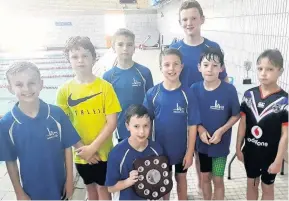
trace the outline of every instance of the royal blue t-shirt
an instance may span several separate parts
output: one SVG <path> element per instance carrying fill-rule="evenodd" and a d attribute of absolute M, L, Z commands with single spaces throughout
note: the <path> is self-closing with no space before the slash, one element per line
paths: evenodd
<path fill-rule="evenodd" d="M 163 151 L 160 145 L 155 142 L 149 141 L 148 146 L 141 152 L 135 150 L 129 143 L 127 138 L 114 147 L 110 153 L 108 159 L 106 179 L 105 186 L 114 186 L 118 182 L 125 179 L 129 178 L 129 174 L 133 169 L 133 163 L 136 159 L 140 158 L 144 158 L 148 156 L 159 156 L 163 155 Z M 133 189 L 133 186 L 125 189 L 119 192 L 119 200 L 143 200 L 145 199 L 138 196 Z"/>
<path fill-rule="evenodd" d="M 9 145 L 9 139 L 7 137 L 6 138 L 2 132 L 1 132 L 3 128 L 2 124 L 1 126 L 2 122 L 0 119 L 0 161 L 7 161 L 11 160 L 12 157 L 13 159 L 14 154 L 11 149 L 8 148 L 10 148 Z"/>
<path fill-rule="evenodd" d="M 200 117 L 198 104 L 195 96 L 189 88 L 185 87 L 180 87 L 177 89 L 171 91 L 164 89 L 162 82 L 149 90 L 146 95 L 144 102 L 144 106 L 148 108 L 149 112 L 154 118 L 154 133 L 153 139 L 157 142 L 163 147 L 165 155 L 168 156 L 171 165 L 182 163 L 184 157 L 187 149 L 187 142 L 188 134 L 187 130 L 189 125 L 196 125 L 200 124 Z"/>
<path fill-rule="evenodd" d="M 184 41 L 182 40 L 170 45 L 170 48 L 175 48 L 179 50 L 182 54 L 184 67 L 180 76 L 180 80 L 181 80 L 183 86 L 188 86 L 189 88 L 192 84 L 203 80 L 203 78 L 201 74 L 198 69 L 198 64 L 200 60 L 200 57 L 206 47 L 209 47 L 220 48 L 220 47 L 217 43 L 204 38 L 204 42 L 202 44 L 195 46 L 190 46 L 184 43 Z M 227 76 L 226 70 L 224 70 L 219 76 L 220 79 L 224 80 Z"/>
<path fill-rule="evenodd" d="M 234 86 L 224 81 L 222 81 L 219 87 L 212 91 L 207 91 L 204 87 L 203 81 L 191 85 L 191 87 L 198 100 L 200 109 L 201 122 L 204 127 L 209 133 L 212 136 L 216 130 L 226 124 L 230 117 L 238 115 L 240 112 L 240 106 L 238 98 L 237 92 Z M 209 157 L 221 157 L 229 155 L 229 150 L 231 139 L 231 133 L 232 129 L 230 129 L 225 133 L 224 133 L 221 140 L 218 144 L 214 144 L 208 145 L 201 141 L 198 134 L 196 145 L 196 150 L 201 153 L 208 154 Z"/>
<path fill-rule="evenodd" d="M 116 136 L 119 139 L 124 139 L 130 136 L 130 135 L 125 125 L 125 113 L 128 107 L 132 104 L 142 104 L 144 99 L 145 94 L 147 90 L 153 87 L 153 81 L 151 73 L 149 69 L 135 62 L 132 67 L 128 69 L 121 69 L 115 66 L 103 75 L 103 79 L 111 83 L 116 93 L 122 108 L 122 111 L 118 115 L 118 122 Z"/>
<path fill-rule="evenodd" d="M 19 108 L 17 103 L 10 112 L 7 113 L 1 120 L 2 138 L 6 144 L 6 150 L 4 150 L 5 160 L 8 161 L 14 161 L 19 159 L 20 167 L 20 172 L 23 189 L 32 200 L 60 200 L 62 195 L 66 179 L 65 162 L 65 149 L 70 147 L 80 141 L 80 137 L 63 111 L 59 107 L 40 101 L 40 106 L 38 115 L 34 118 L 32 118 L 24 114 Z M 1 140 L 0 148 L 3 145 Z"/>

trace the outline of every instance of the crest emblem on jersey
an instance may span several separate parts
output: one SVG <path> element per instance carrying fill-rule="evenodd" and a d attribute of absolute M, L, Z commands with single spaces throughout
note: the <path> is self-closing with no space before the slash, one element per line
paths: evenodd
<path fill-rule="evenodd" d="M 185 113 L 185 108 L 182 108 L 177 102 L 176 108 L 172 111 L 175 113 Z"/>
<path fill-rule="evenodd" d="M 282 109 L 281 110 L 281 105 L 279 104 L 275 104 L 272 108 L 274 113 L 279 113 Z"/>
<path fill-rule="evenodd" d="M 261 137 L 263 133 L 262 129 L 258 126 L 253 126 L 251 130 L 252 135 L 256 138 L 258 139 L 261 138 Z"/>
<path fill-rule="evenodd" d="M 263 102 L 259 102 L 257 107 L 260 108 L 264 108 L 265 107 L 265 103 Z"/>
<path fill-rule="evenodd" d="M 143 84 L 134 78 L 133 79 L 132 86 L 133 86 L 137 87 L 142 85 Z"/>

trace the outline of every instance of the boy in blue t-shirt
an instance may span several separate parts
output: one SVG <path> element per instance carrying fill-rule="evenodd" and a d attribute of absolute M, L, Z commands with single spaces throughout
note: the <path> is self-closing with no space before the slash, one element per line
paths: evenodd
<path fill-rule="evenodd" d="M 158 156 L 163 155 L 163 151 L 159 144 L 155 142 L 148 140 L 150 132 L 151 126 L 151 119 L 146 108 L 142 105 L 131 105 L 126 112 L 126 127 L 130 133 L 130 137 L 124 140 L 115 146 L 109 155 L 105 185 L 108 186 L 108 191 L 112 193 L 120 192 L 118 200 L 144 200 L 140 197 L 133 191 L 133 186 L 138 180 L 138 171 L 133 169 L 133 163 L 136 159 L 145 157 L 150 156 Z"/>
<path fill-rule="evenodd" d="M 144 104 L 148 109 L 150 113 L 154 118 L 154 134 L 153 138 L 163 147 L 165 155 L 168 156 L 171 168 L 173 164 L 175 167 L 175 176 L 177 183 L 178 200 L 187 200 L 187 186 L 186 173 L 188 168 L 192 165 L 193 155 L 195 145 L 197 126 L 200 122 L 198 106 L 196 99 L 187 86 L 183 86 L 179 80 L 179 76 L 183 68 L 181 53 L 176 49 L 167 49 L 160 53 L 160 67 L 164 78 L 163 82 L 155 86 L 148 91 L 144 100 Z M 169 194 L 164 198 L 169 200 Z"/>
<path fill-rule="evenodd" d="M 202 74 L 204 81 L 193 84 L 191 88 L 197 98 L 199 104 L 201 120 L 202 124 L 198 126 L 198 132 L 199 134 L 197 138 L 196 149 L 199 155 L 202 181 L 202 188 L 204 200 L 208 200 L 212 199 L 212 191 L 211 182 L 213 179 L 214 187 L 214 193 L 213 198 L 219 200 L 224 200 L 224 183 L 223 179 L 227 155 L 229 154 L 229 150 L 231 138 L 231 128 L 238 120 L 240 118 L 239 111 L 240 106 L 238 98 L 237 92 L 234 86 L 219 79 L 219 74 L 222 72 L 224 63 L 224 56 L 222 52 L 219 48 L 206 48 L 200 59 L 199 69 Z"/>
<path fill-rule="evenodd" d="M 180 79 L 183 85 L 190 87 L 192 84 L 203 80 L 202 76 L 198 69 L 199 59 L 203 51 L 207 47 L 211 47 L 220 48 L 218 44 L 206 38 L 201 35 L 201 27 L 205 22 L 205 17 L 201 6 L 198 1 L 183 1 L 179 9 L 179 24 L 183 31 L 184 35 L 184 39 L 180 40 L 169 47 L 178 49 L 182 53 L 183 57 L 183 61 L 184 67 L 182 72 L 180 76 Z M 200 176 L 200 166 L 197 152 L 195 155 L 195 166 L 197 171 L 198 181 L 198 190 L 201 194 L 201 185 L 202 187 Z M 228 81 L 227 73 L 225 67 L 224 70 L 219 74 L 219 78 L 222 80 Z"/>
<path fill-rule="evenodd" d="M 184 68 L 180 76 L 180 79 L 183 85 L 190 87 L 192 84 L 203 80 L 202 76 L 198 69 L 198 63 L 200 56 L 205 48 L 208 47 L 220 48 L 220 46 L 215 42 L 209 40 L 201 35 L 201 27 L 205 20 L 202 8 L 198 1 L 184 1 L 181 5 L 179 9 L 179 23 L 184 32 L 184 39 L 181 40 L 171 45 L 170 44 L 170 48 L 176 48 L 182 53 L 183 57 Z M 227 80 L 227 74 L 225 69 L 218 75 L 221 80 Z"/>
<path fill-rule="evenodd" d="M 0 138 L 1 156 L 1 160 L 6 160 L 7 169 L 18 200 L 54 200 L 67 199 L 71 197 L 73 193 L 73 163 L 71 146 L 76 145 L 81 147 L 80 138 L 65 113 L 59 107 L 48 104 L 39 99 L 39 94 L 43 86 L 43 82 L 41 79 L 39 69 L 33 64 L 29 62 L 19 62 L 12 64 L 6 74 L 9 85 L 9 91 L 17 97 L 18 101 L 10 112 L 6 113 L 4 117 L 0 120 L 0 126 L 1 134 Z M 20 166 L 20 173 L 18 170 L 17 159 L 19 160 Z"/>
<path fill-rule="evenodd" d="M 130 135 L 125 125 L 125 112 L 128 107 L 132 104 L 142 104 L 144 99 L 145 94 L 147 90 L 153 87 L 153 81 L 151 73 L 149 69 L 133 61 L 132 57 L 135 51 L 135 36 L 130 30 L 124 29 L 120 29 L 113 35 L 113 49 L 117 56 L 117 64 L 113 68 L 103 74 L 103 79 L 111 83 L 117 95 L 123 111 L 118 114 L 118 123 L 116 131 L 116 136 L 119 142 L 126 138 L 130 136 Z"/>

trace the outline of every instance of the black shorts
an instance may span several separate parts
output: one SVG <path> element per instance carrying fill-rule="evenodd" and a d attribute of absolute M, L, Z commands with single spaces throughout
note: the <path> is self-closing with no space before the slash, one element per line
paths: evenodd
<path fill-rule="evenodd" d="M 269 165 L 261 167 L 260 166 L 259 164 L 256 164 L 256 160 L 254 160 L 244 154 L 244 163 L 246 171 L 247 177 L 252 179 L 259 178 L 261 175 L 261 181 L 265 184 L 269 185 L 273 184 L 275 180 L 276 174 L 272 174 L 268 173 L 268 171 Z"/>
<path fill-rule="evenodd" d="M 184 170 L 184 165 L 183 167 L 182 163 L 178 163 L 180 164 L 176 164 L 174 165 L 175 167 L 175 174 L 180 173 L 186 173 L 188 169 Z M 169 168 L 170 171 L 172 171 L 172 167 L 173 165 L 170 165 Z"/>
<path fill-rule="evenodd" d="M 101 161 L 96 164 L 91 165 L 87 164 L 76 164 L 76 168 L 79 174 L 82 178 L 84 182 L 84 184 L 88 185 L 89 184 L 95 183 L 101 186 L 104 186 L 106 177 L 107 167 L 107 162 L 106 162 Z"/>

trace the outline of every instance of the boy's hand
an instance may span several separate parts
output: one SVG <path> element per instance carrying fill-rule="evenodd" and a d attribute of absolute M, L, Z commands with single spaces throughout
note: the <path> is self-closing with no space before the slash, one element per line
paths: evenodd
<path fill-rule="evenodd" d="M 130 173 L 130 174 L 129 178 L 126 179 L 128 187 L 129 186 L 131 186 L 135 184 L 138 180 L 138 171 L 136 170 L 132 170 Z"/>
<path fill-rule="evenodd" d="M 78 156 L 87 161 L 91 161 L 89 160 L 95 155 L 95 151 L 89 146 L 91 145 L 86 145 L 84 146 L 83 146 L 75 150 Z"/>
<path fill-rule="evenodd" d="M 268 169 L 268 173 L 271 174 L 276 174 L 280 172 L 282 167 L 282 162 L 279 163 L 279 162 L 274 161 L 269 167 Z"/>
<path fill-rule="evenodd" d="M 206 131 L 204 132 L 200 135 L 200 139 L 201 139 L 203 143 L 210 145 L 210 143 L 209 139 L 211 138 L 210 134 Z"/>
<path fill-rule="evenodd" d="M 191 154 L 187 153 L 186 154 L 183 160 L 183 164 L 182 164 L 184 168 L 182 169 L 184 170 L 188 169 L 193 163 L 193 156 Z"/>
<path fill-rule="evenodd" d="M 102 160 L 100 158 L 97 152 L 96 154 L 92 156 L 92 158 L 87 162 L 91 165 L 96 164 L 100 161 Z"/>
<path fill-rule="evenodd" d="M 31 198 L 24 192 L 18 195 L 16 194 L 17 201 L 18 200 L 31 200 Z"/>
<path fill-rule="evenodd" d="M 221 141 L 223 133 L 222 129 L 220 128 L 216 130 L 211 138 L 210 140 L 209 138 L 209 142 L 212 144 L 217 144 Z"/>
<path fill-rule="evenodd" d="M 244 162 L 244 156 L 242 151 L 241 150 L 237 150 L 236 153 L 238 160 L 242 162 L 243 164 Z"/>
<path fill-rule="evenodd" d="M 63 195 L 67 196 L 64 198 L 64 200 L 69 199 L 72 197 L 74 189 L 74 186 L 73 181 L 66 181 L 63 194 Z"/>

